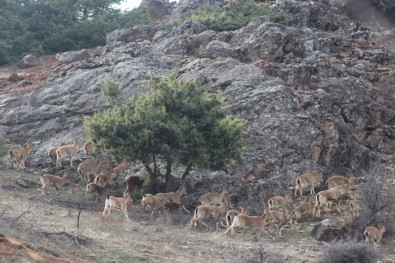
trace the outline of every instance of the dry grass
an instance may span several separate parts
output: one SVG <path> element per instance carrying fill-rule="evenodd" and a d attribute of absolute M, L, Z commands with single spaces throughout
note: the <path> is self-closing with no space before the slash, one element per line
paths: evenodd
<path fill-rule="evenodd" d="M 189 225 L 192 215 L 184 212 L 177 207 L 160 215 L 155 215 L 155 220 L 151 223 L 149 219 L 150 212 L 143 210 L 140 204 L 132 203 L 128 213 L 133 222 L 127 222 L 122 213 L 115 211 L 109 216 L 105 217 L 101 214 L 104 206 L 103 202 L 96 202 L 90 197 L 85 196 L 83 184 L 70 183 L 63 188 L 62 196 L 56 196 L 54 189 L 46 196 L 40 196 L 39 174 L 24 173 L 14 170 L 2 169 L 0 179 L 0 195 L 7 198 L 0 199 L 0 233 L 15 238 L 44 258 L 46 262 L 204 262 L 277 262 L 299 262 L 304 259 L 310 258 L 310 262 L 317 262 L 317 255 L 320 251 L 320 244 L 308 236 L 315 223 L 309 221 L 301 223 L 295 230 L 284 229 L 282 238 L 274 239 L 266 234 L 255 230 L 248 230 L 232 237 L 224 236 L 224 231 L 214 231 L 214 223 L 209 220 L 204 221 L 211 227 L 200 226 L 196 229 L 191 229 Z M 23 261 L 5 254 L 0 249 L 0 261 L 22 262 Z M 20 175 L 31 184 L 26 188 L 20 186 L 16 183 Z M 79 228 L 77 227 L 78 203 L 82 208 L 79 221 Z M 122 189 L 110 193 L 120 196 Z"/>

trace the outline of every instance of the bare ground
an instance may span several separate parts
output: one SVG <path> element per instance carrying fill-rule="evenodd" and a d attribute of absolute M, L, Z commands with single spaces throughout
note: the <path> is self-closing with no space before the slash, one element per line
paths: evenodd
<path fill-rule="evenodd" d="M 284 229 L 282 238 L 274 238 L 258 231 L 249 230 L 232 237 L 224 236 L 222 231 L 215 231 L 214 225 L 208 219 L 209 228 L 201 226 L 192 230 L 188 224 L 193 216 L 176 207 L 160 215 L 155 215 L 152 223 L 149 219 L 151 214 L 136 203 L 130 204 L 129 215 L 131 222 L 127 222 L 122 213 L 115 211 L 108 217 L 102 217 L 103 201 L 96 202 L 90 197 L 85 196 L 83 185 L 74 182 L 67 185 L 60 196 L 56 195 L 54 189 L 50 189 L 50 195 L 41 196 L 39 180 L 39 175 L 0 167 L 0 221 L 0 234 L 16 239 L 20 244 L 6 240 L 0 235 L 0 262 L 145 262 L 299 262 L 307 258 L 311 262 L 319 262 L 320 252 L 325 244 L 314 240 L 309 235 L 316 221 L 305 221 L 294 230 Z M 393 242 L 386 242 L 379 248 L 382 253 L 387 255 L 388 260 L 395 259 Z M 81 208 L 78 227 L 79 204 Z"/>

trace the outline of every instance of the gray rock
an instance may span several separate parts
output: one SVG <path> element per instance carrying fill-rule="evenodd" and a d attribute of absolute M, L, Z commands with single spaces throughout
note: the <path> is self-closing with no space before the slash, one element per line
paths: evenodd
<path fill-rule="evenodd" d="M 71 51 L 65 52 L 57 56 L 57 58 L 60 64 L 68 64 L 76 61 L 80 61 L 91 57 L 88 50 L 84 49 L 81 50 L 77 51 Z"/>
<path fill-rule="evenodd" d="M 315 226 L 314 227 L 311 233 L 311 236 L 318 241 L 331 242 L 340 240 L 345 238 L 345 233 L 341 226 L 336 222 L 332 220 L 328 219 L 325 219 L 319 224 Z"/>
<path fill-rule="evenodd" d="M 27 55 L 19 62 L 18 67 L 23 68 L 28 68 L 37 66 L 42 64 L 43 62 L 42 58 L 34 56 L 35 55 L 28 54 L 30 55 Z"/>

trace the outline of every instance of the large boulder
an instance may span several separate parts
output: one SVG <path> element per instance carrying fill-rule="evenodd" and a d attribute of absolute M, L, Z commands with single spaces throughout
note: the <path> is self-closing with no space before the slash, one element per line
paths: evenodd
<path fill-rule="evenodd" d="M 28 54 L 19 62 L 18 67 L 23 68 L 28 68 L 37 66 L 42 64 L 43 63 L 43 59 L 39 57 L 33 56 L 35 55 Z"/>
<path fill-rule="evenodd" d="M 90 58 L 90 54 L 88 50 L 86 49 L 81 49 L 83 50 L 74 51 L 70 51 L 62 53 L 57 55 L 57 58 L 60 64 L 67 64 L 78 61 L 81 61 L 85 59 Z"/>
<path fill-rule="evenodd" d="M 324 220 L 314 227 L 311 233 L 311 236 L 318 241 L 331 242 L 340 240 L 345 238 L 345 232 L 339 224 L 339 222 L 329 219 L 324 219 Z"/>

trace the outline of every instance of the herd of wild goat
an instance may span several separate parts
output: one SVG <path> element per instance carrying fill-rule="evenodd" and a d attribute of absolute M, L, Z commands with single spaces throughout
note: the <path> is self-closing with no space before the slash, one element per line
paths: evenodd
<path fill-rule="evenodd" d="M 233 210 L 229 205 L 229 199 L 235 193 L 223 185 L 218 193 L 203 193 L 198 200 L 199 205 L 194 211 L 194 215 L 191 221 L 191 226 L 196 227 L 199 222 L 203 224 L 202 220 L 212 216 L 216 221 L 216 226 L 218 231 L 221 218 L 225 217 L 226 227 L 225 234 L 235 234 L 245 228 L 253 228 L 263 230 L 267 228 L 269 232 L 273 225 L 276 229 L 276 236 L 280 237 L 283 226 L 288 225 L 292 228 L 299 218 L 310 215 L 320 217 L 323 209 L 335 205 L 338 213 L 342 213 L 344 209 L 338 204 L 341 197 L 348 197 L 351 218 L 357 217 L 362 208 L 361 203 L 350 194 L 350 190 L 355 188 L 353 175 L 341 176 L 337 175 L 329 177 L 326 182 L 328 189 L 315 193 L 314 188 L 324 182 L 323 175 L 307 172 L 295 178 L 295 192 L 285 196 L 274 196 L 268 200 L 268 209 L 259 216 L 249 216 L 247 206 L 242 206 L 241 211 Z M 86 184 L 86 193 L 97 195 L 95 201 L 102 196 L 106 189 L 113 185 L 113 179 L 127 168 L 128 164 L 124 162 L 115 167 L 110 166 L 106 171 L 99 173 L 99 169 L 102 161 L 99 157 L 96 161 L 86 160 L 80 163 L 77 169 L 82 181 Z M 162 209 L 168 204 L 175 204 L 181 206 L 185 211 L 189 212 L 184 206 L 181 201 L 182 196 L 187 194 L 185 181 L 180 181 L 180 188 L 175 192 L 151 194 L 144 194 L 141 202 L 144 208 L 148 207 L 151 211 L 151 220 L 155 211 Z M 141 188 L 144 182 L 137 174 L 125 177 L 126 190 L 123 197 L 106 196 L 103 215 L 109 214 L 113 208 L 122 211 L 129 222 L 128 204 L 131 199 L 131 195 L 134 190 Z M 57 147 L 49 148 L 48 155 L 57 167 L 62 168 L 62 161 L 68 159 L 73 168 L 73 157 L 79 157 L 78 152 L 79 139 L 75 138 L 73 144 L 67 145 L 63 143 Z M 25 168 L 25 162 L 34 147 L 33 143 L 29 141 L 24 146 L 18 145 L 12 145 L 9 151 L 9 155 L 12 165 L 18 168 Z M 59 194 L 62 186 L 71 179 L 70 174 L 66 172 L 63 177 L 44 173 L 40 178 L 42 185 L 42 195 L 46 194 L 45 188 L 53 186 Z M 385 230 L 384 225 L 379 225 L 378 228 L 371 226 L 366 227 L 364 233 L 367 242 L 378 245 Z M 93 143 L 89 141 L 84 144 L 84 152 L 93 159 Z M 303 191 L 310 188 L 310 197 L 303 198 Z M 297 199 L 302 200 L 296 203 Z"/>

